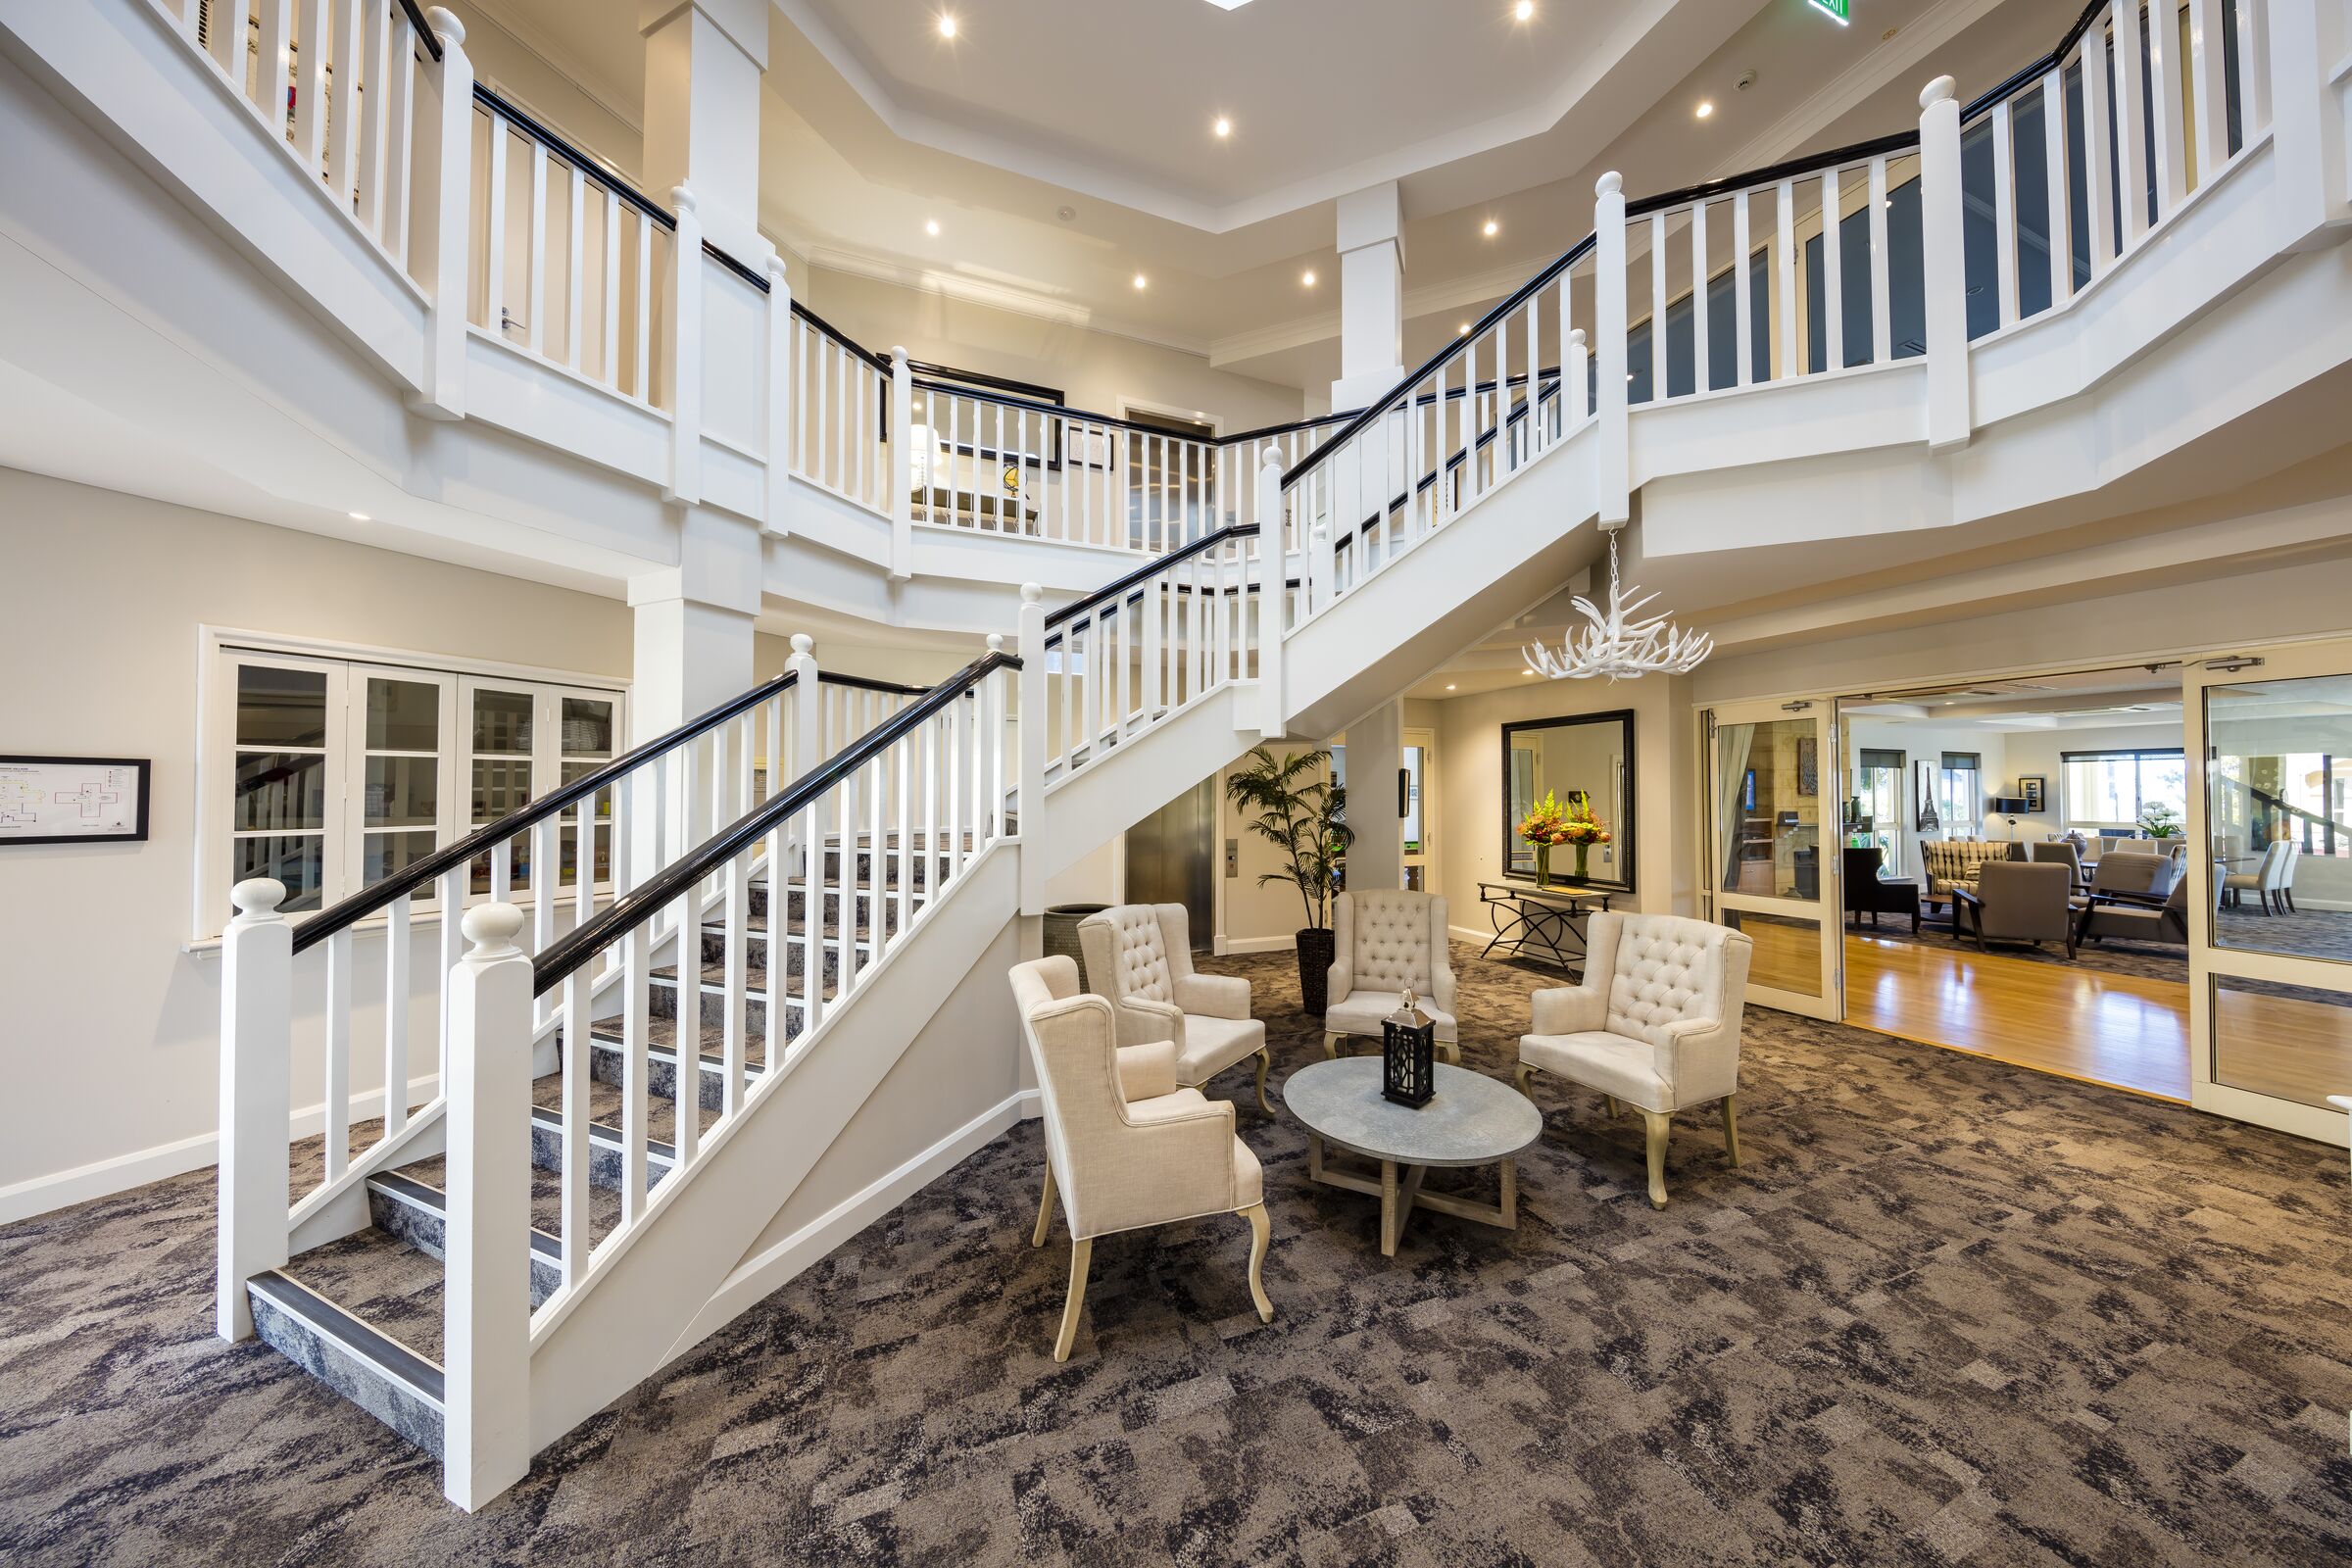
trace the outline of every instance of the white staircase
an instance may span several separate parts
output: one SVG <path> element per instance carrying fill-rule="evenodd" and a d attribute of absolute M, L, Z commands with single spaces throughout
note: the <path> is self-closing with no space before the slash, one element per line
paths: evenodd
<path fill-rule="evenodd" d="M 1863 564 L 1892 536 L 1941 529 L 1954 549 L 2015 537 L 2046 507 L 2127 477 L 2230 466 L 2233 421 L 2336 427 L 2328 379 L 2352 361 L 2343 0 L 2238 0 L 2236 48 L 2162 52 L 2175 93 L 2136 91 L 2137 3 L 2095 3 L 2044 58 L 1970 106 L 1931 83 L 1916 130 L 1651 199 L 1599 182 L 1592 233 L 1367 411 L 1267 436 L 1187 444 L 1111 418 L 961 390 L 845 337 L 790 299 L 779 265 L 705 252 L 686 199 L 629 193 L 469 77 L 460 27 L 397 0 L 353 0 L 380 43 L 334 71 L 333 92 L 375 81 L 406 114 L 318 117 L 321 49 L 290 116 L 266 60 L 327 14 L 318 0 L 266 0 L 249 12 L 263 48 L 199 24 L 196 0 L 0 1 L 9 126 L 28 145 L 70 147 L 66 119 L 96 125 L 124 158 L 74 165 L 122 222 L 141 221 L 139 177 L 202 221 L 251 262 L 252 276 L 162 277 L 139 252 L 77 273 L 64 161 L 21 158 L 0 189 L 0 284 L 40 305 L 0 323 L 10 431 L 38 442 L 44 406 L 99 408 L 134 431 L 204 418 L 223 385 L 252 400 L 282 367 L 334 393 L 312 410 L 207 425 L 210 457 L 272 495 L 323 496 L 357 465 L 434 504 L 413 525 L 620 575 L 666 561 L 672 508 L 696 505 L 760 531 L 769 587 L 929 629 L 972 624 L 972 581 L 1022 589 L 1015 649 L 844 725 L 810 708 L 822 682 L 804 653 L 794 672 L 294 932 L 269 884 L 244 884 L 224 949 L 220 1328 L 253 1330 L 442 1459 L 448 1495 L 472 1507 L 522 1476 L 532 1455 L 747 1301 L 745 1269 L 806 1178 L 1016 920 L 1039 911 L 1048 879 L 1266 736 L 1328 736 L 1564 585 L 1598 554 L 1597 527 L 1638 517 L 1646 566 L 1761 574 L 1763 548 L 1827 542 Z M 352 1136 L 350 927 L 380 914 L 400 938 L 427 901 L 443 911 L 439 1097 Z M 596 242 L 665 253 L 671 298 L 550 291 L 542 254 L 509 266 L 502 217 L 471 230 L 474 136 L 602 206 Z M 1033 497 L 939 490 L 912 463 L 979 433 L 1029 451 L 1029 425 L 1114 454 Z M 289 996 L 311 948 L 326 965 L 327 1137 L 318 1154 L 288 1148 Z M 511 837 L 528 830 L 543 868 L 562 829 L 612 836 L 616 897 L 532 886 L 530 921 L 511 902 Z M 2067 76 L 2087 61 L 2082 191 L 2061 137 L 2043 145 L 2045 180 L 2094 216 L 2019 213 L 2020 120 L 2069 124 Z M 1155 495 L 1208 474 L 1206 516 L 1131 510 L 1129 452 Z M 173 310 L 268 327 L 176 340 L 147 319 Z M 760 347 L 706 375 L 701 335 L 650 331 L 661 318 Z M 399 1009 L 382 1042 L 386 1083 L 411 1079 Z M 2106 59 L 2126 65 L 2111 182 Z M 177 366 L 171 397 L 106 365 Z M 889 386 L 893 438 L 859 423 Z M 475 856 L 488 856 L 486 900 L 466 908 Z M 412 442 L 401 409 L 429 415 L 435 438 Z M 1969 235 L 1987 232 L 1992 264 L 1971 271 Z M 487 302 L 455 283 L 479 263 Z"/>

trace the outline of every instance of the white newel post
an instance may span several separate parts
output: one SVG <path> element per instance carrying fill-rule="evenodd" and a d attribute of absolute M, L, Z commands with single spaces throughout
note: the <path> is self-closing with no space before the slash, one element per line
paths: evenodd
<path fill-rule="evenodd" d="M 419 385 L 409 401 L 413 412 L 428 417 L 455 419 L 466 416 L 465 362 L 466 327 L 474 71 L 462 47 L 466 28 L 448 10 L 436 6 L 426 17 L 443 53 L 439 62 L 427 61 L 420 74 L 416 133 L 412 253 L 431 301 L 427 310 Z M 309 114 L 311 101 L 307 80 L 298 113 Z"/>
<path fill-rule="evenodd" d="M 1260 705 L 1257 725 L 1261 738 L 1274 739 L 1285 733 L 1287 714 L 1284 687 L 1283 647 L 1287 621 L 1287 572 L 1282 479 L 1284 471 L 1280 446 L 1269 442 L 1257 477 L 1256 511 L 1258 558 L 1257 675 Z"/>
<path fill-rule="evenodd" d="M 886 461 L 892 535 L 890 578 L 902 581 L 911 578 L 911 519 L 912 502 L 910 481 L 912 457 L 911 368 L 906 347 L 897 344 L 893 350 L 890 454 Z"/>
<path fill-rule="evenodd" d="M 2258 64 L 2241 58 L 2241 68 L 2249 77 L 2267 69 L 2274 150 L 2285 238 L 2290 248 L 2302 250 L 2329 242 L 2324 228 L 2347 214 L 2347 118 L 2332 75 L 2352 48 L 2352 19 L 2346 19 L 2344 0 L 2271 0 L 2266 11 L 2240 3 L 2240 19 L 2269 27 L 2268 59 Z M 2260 128 L 2248 117 L 2248 140 Z"/>
<path fill-rule="evenodd" d="M 245 1281 L 288 1262 L 292 926 L 278 910 L 287 891 L 279 881 L 260 877 L 238 883 L 231 892 L 236 913 L 223 933 L 220 1047 L 220 1131 L 217 1328 L 221 1338 L 236 1342 L 254 1333 Z"/>
<path fill-rule="evenodd" d="M 458 1506 L 471 1510 L 523 1477 L 530 1460 L 530 1313 L 527 1267 L 531 1180 L 527 1143 L 520 1135 L 530 1116 L 533 964 L 514 941 L 524 923 L 523 911 L 508 904 L 484 904 L 466 911 L 462 924 L 469 949 L 447 980 L 451 995 L 446 1115 L 446 1199 L 444 1493 Z"/>
<path fill-rule="evenodd" d="M 822 723 L 820 673 L 810 634 L 793 634 L 787 667 L 797 677 L 793 690 L 795 721 L 794 754 L 791 760 L 791 776 L 796 780 L 816 768 L 828 754 Z"/>
<path fill-rule="evenodd" d="M 1596 357 L 1596 494 L 1600 523 L 1622 523 L 1630 517 L 1630 439 L 1627 394 L 1627 246 L 1622 176 L 1612 170 L 1596 181 L 1593 226 L 1595 249 L 1593 351 Z"/>
<path fill-rule="evenodd" d="M 1020 588 L 1021 604 L 1017 625 L 1018 653 L 1023 662 L 1019 680 L 1018 750 L 1016 775 L 1016 804 L 1020 857 L 1020 913 L 1032 916 L 1044 913 L 1046 882 L 1043 798 L 1049 710 L 1045 612 L 1040 584 L 1026 583 Z"/>
<path fill-rule="evenodd" d="M 767 388 L 765 527 L 777 535 L 789 535 L 790 465 L 790 435 L 793 407 L 791 386 L 793 315 L 791 292 L 783 259 L 771 255 L 766 265 L 769 285 L 766 353 Z"/>
<path fill-rule="evenodd" d="M 1928 381 L 1928 439 L 1931 451 L 1952 450 L 1968 445 L 1972 425 L 1966 288 L 1960 118 L 1953 77 L 1937 76 L 1922 93 L 1920 189 L 1923 224 L 1926 359 Z"/>
<path fill-rule="evenodd" d="M 703 287 L 704 268 L 702 228 L 691 190 L 682 184 L 672 190 L 675 223 L 667 302 L 670 415 L 672 422 L 670 479 L 663 496 L 671 502 L 694 503 L 701 501 L 701 414 L 703 368 Z"/>

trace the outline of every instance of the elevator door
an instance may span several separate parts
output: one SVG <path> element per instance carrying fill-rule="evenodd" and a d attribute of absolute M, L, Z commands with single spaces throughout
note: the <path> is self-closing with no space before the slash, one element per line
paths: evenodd
<path fill-rule="evenodd" d="M 1214 780 L 1205 780 L 1128 831 L 1125 840 L 1125 898 L 1132 904 L 1182 904 L 1188 910 L 1188 935 L 1195 951 L 1208 952 L 1213 944 L 1213 883 L 1216 800 Z"/>

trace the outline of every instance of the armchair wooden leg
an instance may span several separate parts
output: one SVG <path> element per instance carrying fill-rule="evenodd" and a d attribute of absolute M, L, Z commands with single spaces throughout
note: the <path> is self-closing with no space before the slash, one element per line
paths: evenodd
<path fill-rule="evenodd" d="M 1521 1094 L 1532 1101 L 1535 1099 L 1532 1087 L 1534 1076 L 1538 1069 L 1532 1063 L 1522 1062 L 1516 1066 L 1515 1077 L 1516 1086 Z"/>
<path fill-rule="evenodd" d="M 1739 1146 L 1737 1124 L 1737 1094 L 1725 1097 L 1721 1102 L 1725 1142 L 1730 1163 L 1738 1168 L 1741 1162 Z"/>
<path fill-rule="evenodd" d="M 1653 1208 L 1662 1210 L 1668 1203 L 1665 1183 L 1665 1161 L 1670 1122 L 1668 1114 L 1644 1109 L 1642 1113 L 1646 1126 L 1646 1154 L 1650 1199 Z"/>
<path fill-rule="evenodd" d="M 1621 1113 L 1621 1108 L 1617 1100 L 1612 1096 L 1604 1096 L 1604 1104 L 1608 1117 L 1614 1121 Z"/>
<path fill-rule="evenodd" d="M 1458 1041 L 1437 1041 L 1436 1052 L 1441 1058 L 1458 1065 L 1461 1059 L 1461 1051 Z"/>
<path fill-rule="evenodd" d="M 1048 1159 L 1041 1202 L 1032 1237 L 1032 1248 L 1042 1248 L 1050 1231 L 1053 1207 L 1056 1190 L 1053 1167 Z"/>
<path fill-rule="evenodd" d="M 1056 1362 L 1066 1361 L 1072 1348 L 1083 1309 L 1084 1293 L 1091 1261 L 1091 1238 L 1073 1240 L 1068 1290 L 1054 1357 Z"/>
<path fill-rule="evenodd" d="M 1327 1058 L 1335 1059 L 1340 1055 L 1339 1045 L 1341 1037 L 1337 1032 L 1326 1031 L 1324 1035 L 1324 1047 Z"/>
<path fill-rule="evenodd" d="M 1250 1260 L 1249 1281 L 1255 1307 L 1262 1322 L 1270 1323 L 1273 1319 L 1274 1309 L 1263 1287 L 1262 1266 L 1269 1246 L 1270 1228 L 1268 1212 L 1262 1201 L 1240 1210 L 1251 1227 L 1251 1248 Z"/>
<path fill-rule="evenodd" d="M 1256 1054 L 1257 1063 L 1255 1071 L 1255 1090 L 1256 1098 L 1262 1111 L 1271 1115 L 1271 1108 L 1266 1096 L 1266 1084 L 1270 1063 L 1270 1048 L 1262 1048 Z"/>

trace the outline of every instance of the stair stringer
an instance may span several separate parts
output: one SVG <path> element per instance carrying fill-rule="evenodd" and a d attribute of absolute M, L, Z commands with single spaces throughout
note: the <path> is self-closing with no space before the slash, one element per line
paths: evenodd
<path fill-rule="evenodd" d="M 1285 639 L 1283 658 L 1286 727 L 1291 734 L 1325 737 L 1426 677 L 1436 666 L 1560 592 L 1602 549 L 1597 526 L 1596 421 L 1589 420 L 1439 528 L 1424 535 L 1354 590 Z"/>
<path fill-rule="evenodd" d="M 788 1200 L 1017 911 L 1020 844 L 1001 839 L 968 863 L 955 883 L 929 904 L 852 995 L 834 1005 L 756 1104 L 710 1139 L 703 1156 L 686 1177 L 658 1189 L 645 1222 L 621 1241 L 612 1260 L 597 1259 L 587 1287 L 534 1333 L 530 1371 L 530 1448 L 535 1454 L 662 1366 Z"/>
<path fill-rule="evenodd" d="M 1049 784 L 1044 800 L 1046 877 L 1064 870 L 1231 762 L 1258 741 L 1256 681 L 1236 681 L 1206 694 L 1157 724 L 1107 749 L 1104 756 L 1076 772 Z"/>

